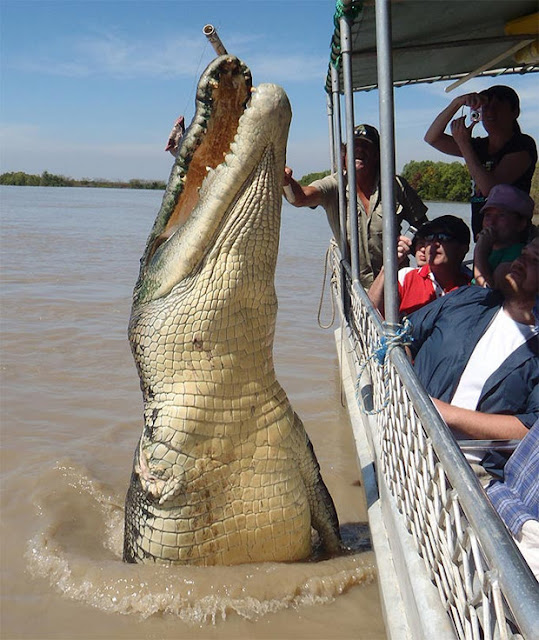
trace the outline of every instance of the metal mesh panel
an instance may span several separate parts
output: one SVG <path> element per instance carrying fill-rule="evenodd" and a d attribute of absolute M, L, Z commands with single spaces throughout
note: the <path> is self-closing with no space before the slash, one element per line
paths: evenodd
<path fill-rule="evenodd" d="M 346 278 L 345 284 L 333 279 L 340 300 L 343 285 L 351 299 L 348 321 L 353 337 L 353 347 L 358 364 L 366 363 L 371 377 L 374 409 L 378 409 L 376 444 L 378 463 L 385 482 L 421 557 L 430 580 L 436 585 L 442 604 L 452 621 L 457 637 L 469 639 L 522 638 L 518 620 L 509 607 L 498 578 L 500 565 L 488 561 L 484 552 L 482 535 L 490 535 L 473 527 L 467 516 L 466 501 L 452 485 L 429 434 L 429 425 L 423 424 L 403 381 L 403 373 L 390 357 L 382 367 L 369 358 L 380 339 L 382 324 L 365 295 Z M 331 261 L 335 274 L 340 271 L 340 258 L 337 247 L 333 247 Z M 477 482 L 477 492 L 473 499 L 487 501 Z M 531 620 L 537 612 L 537 598 L 530 613 Z M 497 525 L 506 532 L 500 520 Z M 492 520 L 499 520 L 494 512 Z M 467 465 L 463 457 L 462 464 Z"/>

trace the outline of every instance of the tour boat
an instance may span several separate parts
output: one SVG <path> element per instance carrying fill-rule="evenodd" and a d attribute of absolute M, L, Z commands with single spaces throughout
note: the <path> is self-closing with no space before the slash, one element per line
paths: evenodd
<path fill-rule="evenodd" d="M 350 187 L 350 204 L 341 196 L 341 229 L 350 221 L 350 247 L 343 232 L 340 246 L 331 242 L 332 291 L 339 311 L 339 327 L 335 333 L 343 384 L 367 498 L 369 522 L 377 564 L 381 597 L 388 638 L 480 638 L 539 638 L 539 586 L 459 447 L 417 378 L 403 348 L 396 293 L 396 237 L 393 189 L 395 158 L 393 87 L 425 82 L 452 81 L 455 87 L 476 76 L 496 76 L 496 84 L 503 83 L 503 74 L 537 72 L 537 1 L 513 0 L 487 2 L 391 0 L 364 2 L 338 1 L 326 85 L 332 167 L 340 176 L 340 188 L 345 189 L 341 142 L 353 149 L 354 92 L 379 89 L 381 148 L 381 192 L 384 205 L 385 323 L 372 305 L 359 282 L 356 198 Z M 348 154 L 348 175 L 354 172 L 354 157 Z M 493 441 L 480 443 L 487 448 L 499 444 Z"/>

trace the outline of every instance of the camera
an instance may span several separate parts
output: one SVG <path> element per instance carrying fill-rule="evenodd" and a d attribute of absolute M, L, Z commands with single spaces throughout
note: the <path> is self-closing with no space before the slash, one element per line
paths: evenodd
<path fill-rule="evenodd" d="M 479 122 L 481 119 L 481 110 L 471 109 L 470 114 L 470 118 L 472 122 Z"/>

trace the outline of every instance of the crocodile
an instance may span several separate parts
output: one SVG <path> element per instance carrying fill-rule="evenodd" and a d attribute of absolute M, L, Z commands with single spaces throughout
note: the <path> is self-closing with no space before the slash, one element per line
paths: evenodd
<path fill-rule="evenodd" d="M 157 218 L 148 238 L 134 290 L 128 334 L 140 380 L 144 406 L 144 426 L 136 451 L 125 507 L 124 558 L 126 562 L 212 566 L 271 561 L 297 561 L 311 557 L 315 544 L 331 555 L 341 551 L 338 517 L 307 433 L 276 378 L 272 355 L 277 308 L 274 280 L 279 240 L 284 164 L 291 109 L 284 89 L 270 83 L 253 88 L 248 66 L 232 55 L 216 57 L 201 76 L 197 89 L 195 115 L 181 142 Z"/>

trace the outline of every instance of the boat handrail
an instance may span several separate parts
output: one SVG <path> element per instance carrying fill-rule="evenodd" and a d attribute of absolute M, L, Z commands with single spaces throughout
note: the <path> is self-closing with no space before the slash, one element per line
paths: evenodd
<path fill-rule="evenodd" d="M 520 440 L 512 439 L 492 439 L 488 440 L 459 440 L 458 444 L 461 450 L 464 451 L 475 449 L 487 450 L 490 449 L 497 451 L 503 451 L 512 452 L 520 442 Z"/>
<path fill-rule="evenodd" d="M 345 273 L 345 282 L 333 277 L 336 301 L 343 299 L 341 287 L 346 286 L 350 300 L 349 312 L 342 318 L 352 334 L 351 344 L 357 363 L 356 374 L 368 359 L 371 395 L 368 404 L 376 409 L 378 430 L 372 439 L 383 480 L 394 499 L 431 579 L 437 586 L 441 601 L 452 621 L 458 638 L 494 638 L 496 627 L 500 638 L 517 637 L 509 630 L 516 628 L 527 638 L 538 637 L 539 605 L 537 582 L 491 503 L 453 436 L 418 379 L 403 348 L 393 348 L 381 366 L 370 357 L 385 332 L 385 326 L 361 285 L 351 280 L 351 266 L 341 259 L 336 243 L 331 243 L 330 254 L 334 274 Z M 389 388 L 392 402 L 383 403 Z M 359 392 L 356 396 L 361 409 L 363 395 Z"/>

